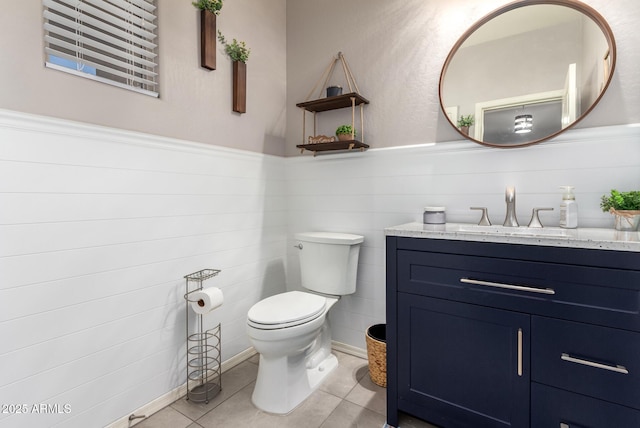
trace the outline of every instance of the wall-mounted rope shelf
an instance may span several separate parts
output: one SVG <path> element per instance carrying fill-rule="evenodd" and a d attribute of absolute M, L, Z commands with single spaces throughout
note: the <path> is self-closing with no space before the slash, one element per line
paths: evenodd
<path fill-rule="evenodd" d="M 357 84 L 343 54 L 339 52 L 337 56 L 333 58 L 328 66 L 307 96 L 306 101 L 295 105 L 303 110 L 302 137 L 303 142 L 295 147 L 300 148 L 302 153 L 306 150 L 312 151 L 315 157 L 317 152 L 358 149 L 362 151 L 369 147 L 364 141 L 364 112 L 363 107 L 370 102 L 360 94 Z M 349 139 L 336 141 L 334 137 L 317 136 L 317 128 L 316 113 L 349 107 L 352 109 L 351 126 L 353 131 Z M 338 63 L 341 64 L 350 93 L 333 96 L 322 97 L 322 91 L 327 85 Z M 306 112 L 313 112 L 313 135 L 306 139 Z M 360 106 L 360 141 L 356 139 L 355 125 L 356 111 L 356 106 Z M 317 99 L 310 100 L 318 88 L 320 88 Z M 321 81 L 325 84 L 320 85 Z"/>

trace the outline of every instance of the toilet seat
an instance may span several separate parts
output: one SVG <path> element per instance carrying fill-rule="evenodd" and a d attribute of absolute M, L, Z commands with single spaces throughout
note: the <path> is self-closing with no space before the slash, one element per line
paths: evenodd
<path fill-rule="evenodd" d="M 287 328 L 307 323 L 319 317 L 325 312 L 326 306 L 326 298 L 322 296 L 304 292 L 295 291 L 274 295 L 259 302 L 252 306 L 248 313 L 248 325 L 255 328 L 265 330 L 271 330 Z"/>

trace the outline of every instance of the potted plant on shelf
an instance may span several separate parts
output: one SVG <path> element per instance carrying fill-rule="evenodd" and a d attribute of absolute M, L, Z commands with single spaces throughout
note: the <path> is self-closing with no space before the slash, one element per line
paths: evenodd
<path fill-rule="evenodd" d="M 246 113 L 246 63 L 251 52 L 244 41 L 239 42 L 234 38 L 231 43 L 227 43 L 225 36 L 218 30 L 218 38 L 224 47 L 225 53 L 229 56 L 233 63 L 233 111 L 241 113 Z"/>
<path fill-rule="evenodd" d="M 199 0 L 191 3 L 200 11 L 201 53 L 201 67 L 211 70 L 216 70 L 216 16 L 220 14 L 220 11 L 223 5 L 223 0 Z"/>
<path fill-rule="evenodd" d="M 640 191 L 634 191 L 622 192 L 612 189 L 609 195 L 602 195 L 600 206 L 604 212 L 609 212 L 614 215 L 614 229 L 624 231 L 636 231 L 640 222 Z"/>
<path fill-rule="evenodd" d="M 336 130 L 336 135 L 340 141 L 345 141 L 354 140 L 356 135 L 356 131 L 355 128 L 351 125 L 340 125 Z"/>
<path fill-rule="evenodd" d="M 466 135 L 469 135 L 469 129 L 474 123 L 474 116 L 472 115 L 468 115 L 466 116 L 462 115 L 458 120 L 457 125 L 461 132 Z"/>

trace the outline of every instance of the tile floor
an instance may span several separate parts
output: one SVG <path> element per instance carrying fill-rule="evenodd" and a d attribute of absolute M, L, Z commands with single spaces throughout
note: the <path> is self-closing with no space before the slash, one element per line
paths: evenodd
<path fill-rule="evenodd" d="M 303 403 L 288 415 L 276 415 L 263 412 L 254 407 L 251 402 L 251 396 L 256 378 L 259 359 L 257 355 L 245 361 L 224 373 L 222 377 L 223 389 L 218 396 L 207 404 L 187 402 L 183 397 L 135 426 L 137 428 L 213 428 L 228 427 L 251 428 L 301 428 L 382 428 L 385 423 L 386 389 L 376 385 L 369 379 L 367 360 L 339 352 L 335 352 L 340 364 L 313 394 Z M 401 421 L 402 428 L 436 428 L 431 425 L 403 414 Z"/>

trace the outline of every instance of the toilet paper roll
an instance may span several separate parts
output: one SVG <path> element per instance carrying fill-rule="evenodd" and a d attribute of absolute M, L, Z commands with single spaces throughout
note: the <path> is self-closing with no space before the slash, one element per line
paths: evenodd
<path fill-rule="evenodd" d="M 189 295 L 189 299 L 191 302 L 191 306 L 195 313 L 200 314 L 206 314 L 222 305 L 224 300 L 222 292 L 218 287 L 211 287 L 209 288 L 197 291 Z"/>

